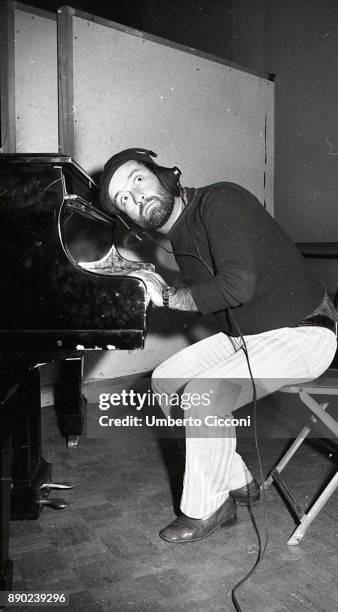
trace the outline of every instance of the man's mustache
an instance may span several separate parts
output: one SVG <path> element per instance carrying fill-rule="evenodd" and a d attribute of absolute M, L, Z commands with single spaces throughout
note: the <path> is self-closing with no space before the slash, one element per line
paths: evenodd
<path fill-rule="evenodd" d="M 158 196 L 150 196 L 144 199 L 140 207 L 140 209 L 141 215 L 142 215 L 147 206 L 151 203 L 157 203 L 162 204 L 162 201 L 160 197 Z"/>

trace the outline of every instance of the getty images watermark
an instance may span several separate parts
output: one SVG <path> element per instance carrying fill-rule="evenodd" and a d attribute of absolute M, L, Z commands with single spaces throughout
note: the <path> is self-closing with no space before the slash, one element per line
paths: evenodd
<path fill-rule="evenodd" d="M 193 428 L 202 430 L 212 428 L 223 428 L 244 427 L 249 428 L 251 424 L 251 415 L 236 418 L 231 415 L 217 414 L 211 413 L 218 402 L 219 394 L 215 394 L 213 388 L 209 391 L 190 393 L 159 393 L 154 391 L 138 392 L 134 390 L 124 390 L 113 393 L 100 393 L 98 406 L 100 411 L 98 422 L 101 428 L 124 427 L 136 427 L 140 428 L 144 426 L 157 428 L 178 427 Z M 114 410 L 122 407 L 139 413 L 122 415 L 120 411 L 117 416 Z M 148 411 L 157 407 L 161 407 L 161 416 Z M 174 416 L 175 411 L 181 413 Z"/>

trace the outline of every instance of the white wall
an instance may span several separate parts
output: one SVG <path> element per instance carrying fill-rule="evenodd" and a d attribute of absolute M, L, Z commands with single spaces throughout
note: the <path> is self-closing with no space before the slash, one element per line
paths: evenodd
<path fill-rule="evenodd" d="M 199 186 L 222 180 L 235 181 L 251 191 L 273 212 L 273 85 L 270 81 L 227 65 L 221 60 L 197 54 L 190 50 L 104 20 L 82 15 L 73 17 L 73 43 L 75 158 L 89 174 L 99 172 L 108 158 L 119 150 L 137 146 L 149 148 L 158 153 L 158 162 L 169 166 L 178 165 L 182 171 L 182 184 Z M 144 351 L 88 355 L 86 359 L 85 379 L 93 379 L 151 370 L 164 359 L 193 341 L 210 333 L 210 328 L 191 318 L 186 318 L 186 327 L 182 329 L 180 316 L 173 314 L 170 328 L 165 323 L 165 316 L 163 312 L 150 315 Z M 166 281 L 173 267 L 170 258 L 161 258 Z M 149 253 L 159 265 L 159 251 L 154 255 L 149 247 Z M 127 250 L 124 254 L 133 258 L 132 251 Z"/>
<path fill-rule="evenodd" d="M 30 13 L 26 11 L 16 9 L 14 12 L 15 16 L 15 90 L 16 138 L 17 152 L 58 152 L 58 104 L 57 81 L 57 27 L 56 16 L 47 16 Z"/>

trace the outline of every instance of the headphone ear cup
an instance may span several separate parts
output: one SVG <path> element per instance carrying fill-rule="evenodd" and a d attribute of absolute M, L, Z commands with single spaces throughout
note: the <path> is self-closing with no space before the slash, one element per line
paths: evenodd
<path fill-rule="evenodd" d="M 161 166 L 154 164 L 148 166 L 157 177 L 165 188 L 172 194 L 176 197 L 180 195 L 180 181 L 181 171 L 176 166 L 171 168 Z"/>
<path fill-rule="evenodd" d="M 182 174 L 181 170 L 176 166 L 173 169 L 173 173 L 176 179 L 176 194 L 179 195 L 181 190 L 180 182 L 180 178 Z"/>

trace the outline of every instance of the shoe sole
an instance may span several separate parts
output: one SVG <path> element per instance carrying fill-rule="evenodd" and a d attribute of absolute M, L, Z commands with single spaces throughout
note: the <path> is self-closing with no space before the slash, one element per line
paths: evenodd
<path fill-rule="evenodd" d="M 226 528 L 230 527 L 237 522 L 237 513 L 235 513 L 235 515 L 229 519 L 215 526 L 211 531 L 204 535 L 199 537 L 187 540 L 188 539 L 178 540 L 171 540 L 164 537 L 160 531 L 159 536 L 166 542 L 175 544 L 178 543 L 186 543 L 198 541 L 204 539 L 209 536 L 213 533 L 219 528 L 223 529 Z"/>
<path fill-rule="evenodd" d="M 230 495 L 237 505 L 243 505 L 252 506 L 257 504 L 260 500 L 260 492 L 257 493 L 252 495 L 248 495 L 247 497 L 236 497 L 238 496 L 232 494 L 230 490 Z"/>

